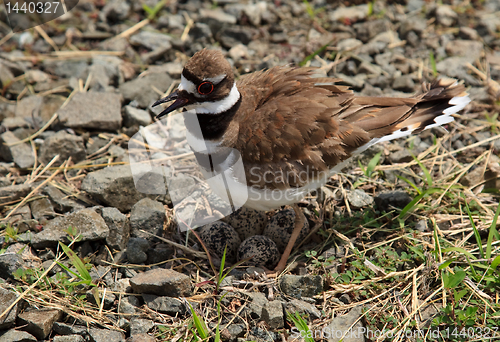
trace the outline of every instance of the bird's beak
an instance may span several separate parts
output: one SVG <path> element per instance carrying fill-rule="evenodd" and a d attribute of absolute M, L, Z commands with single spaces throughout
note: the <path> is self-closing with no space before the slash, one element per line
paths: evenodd
<path fill-rule="evenodd" d="M 181 95 L 178 90 L 176 90 L 168 96 L 157 101 L 151 106 L 154 107 L 160 104 L 175 100 L 173 103 L 159 114 L 155 117 L 158 119 L 168 114 L 173 111 L 186 105 L 190 101 L 186 98 L 181 96 Z"/>

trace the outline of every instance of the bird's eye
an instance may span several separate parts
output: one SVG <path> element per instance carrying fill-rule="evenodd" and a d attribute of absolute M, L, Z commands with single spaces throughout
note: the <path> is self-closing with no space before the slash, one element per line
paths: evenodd
<path fill-rule="evenodd" d="M 206 82 L 202 82 L 198 87 L 198 93 L 202 95 L 207 95 L 209 94 L 214 90 L 214 86 L 211 82 L 205 81 Z"/>

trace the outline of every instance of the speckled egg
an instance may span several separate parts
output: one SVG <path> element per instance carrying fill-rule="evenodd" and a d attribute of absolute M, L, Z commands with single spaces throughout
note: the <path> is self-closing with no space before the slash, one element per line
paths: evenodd
<path fill-rule="evenodd" d="M 267 223 L 267 216 L 264 211 L 259 211 L 242 207 L 230 215 L 223 219 L 226 222 L 234 228 L 240 237 L 241 240 L 243 241 L 252 236 L 257 235 L 262 235 L 263 230 Z"/>
<path fill-rule="evenodd" d="M 199 228 L 198 233 L 207 248 L 215 253 L 220 258 L 222 257 L 226 244 L 227 246 L 226 259 L 230 262 L 235 262 L 238 248 L 241 243 L 239 236 L 233 227 L 224 222 L 217 221 Z"/>
<path fill-rule="evenodd" d="M 270 218 L 268 223 L 265 228 L 263 234 L 268 237 L 275 242 L 280 252 L 283 253 L 287 245 L 293 231 L 295 222 L 295 213 L 293 209 L 287 209 L 279 211 L 274 215 Z M 301 241 L 305 238 L 309 231 L 309 225 L 307 219 L 306 219 L 303 227 L 299 236 L 296 241 L 295 246 Z"/>
<path fill-rule="evenodd" d="M 279 261 L 280 255 L 279 251 L 274 241 L 272 241 L 269 237 L 261 235 L 256 235 L 246 239 L 246 240 L 242 242 L 238 249 L 238 260 L 242 260 L 247 258 L 252 257 L 252 258 L 244 264 L 248 264 L 246 265 L 263 266 L 272 269 L 277 263 Z"/>

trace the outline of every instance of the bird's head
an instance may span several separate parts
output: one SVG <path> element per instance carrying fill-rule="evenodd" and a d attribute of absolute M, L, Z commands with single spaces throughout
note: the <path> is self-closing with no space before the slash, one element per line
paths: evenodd
<path fill-rule="evenodd" d="M 181 75 L 181 82 L 176 91 L 166 97 L 159 100 L 153 104 L 153 107 L 163 103 L 175 101 L 156 117 L 160 118 L 179 108 L 194 109 L 197 114 L 216 114 L 224 112 L 233 106 L 239 99 L 240 95 L 236 87 L 234 80 L 234 75 L 231 66 L 220 51 L 204 49 L 195 54 L 187 63 L 184 68 Z"/>

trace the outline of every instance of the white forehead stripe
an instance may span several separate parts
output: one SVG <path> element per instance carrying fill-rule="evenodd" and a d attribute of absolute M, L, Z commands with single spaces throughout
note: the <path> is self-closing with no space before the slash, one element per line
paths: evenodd
<path fill-rule="evenodd" d="M 179 91 L 184 90 L 193 95 L 197 94 L 197 92 L 196 87 L 194 83 L 188 80 L 181 74 L 181 80 L 180 84 L 178 88 Z"/>
<path fill-rule="evenodd" d="M 205 78 L 204 81 L 209 81 L 215 85 L 219 84 L 227 75 L 226 74 L 222 74 L 215 77 L 209 78 Z"/>

